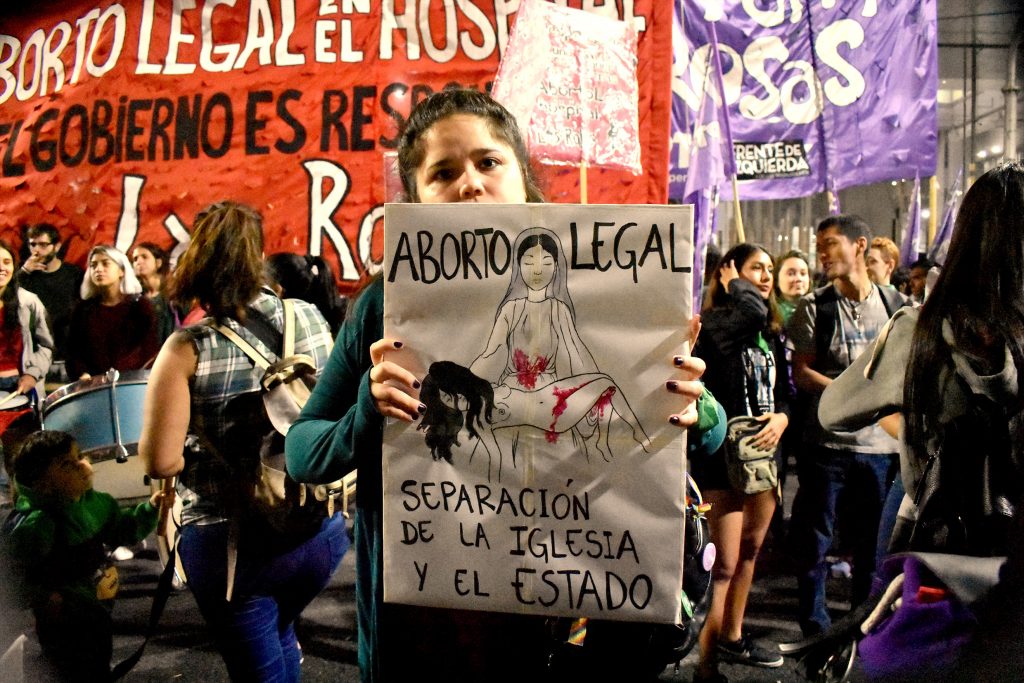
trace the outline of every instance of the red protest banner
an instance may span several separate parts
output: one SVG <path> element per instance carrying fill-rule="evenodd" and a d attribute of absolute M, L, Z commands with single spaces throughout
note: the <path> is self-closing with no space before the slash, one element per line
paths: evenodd
<path fill-rule="evenodd" d="M 288 251 L 323 255 L 335 268 L 344 289 L 351 290 L 379 260 L 384 187 L 382 155 L 395 148 L 398 131 L 415 102 L 450 83 L 489 89 L 514 22 L 519 0 L 475 0 L 468 2 L 329 0 L 298 2 L 294 0 L 143 0 L 137 3 L 62 2 L 5 11 L 0 21 L 0 236 L 19 244 L 23 226 L 43 220 L 57 225 L 69 246 L 68 259 L 81 263 L 93 243 L 112 243 L 123 249 L 146 239 L 181 249 L 196 212 L 209 203 L 230 197 L 251 204 L 265 215 L 266 252 Z M 666 201 L 672 5 L 651 0 L 620 3 L 574 0 L 560 3 L 635 23 L 638 29 L 639 112 L 643 175 L 607 170 L 590 176 L 590 201 L 609 203 L 657 203 Z M 547 169 L 547 195 L 551 201 L 578 201 L 577 174 Z"/>

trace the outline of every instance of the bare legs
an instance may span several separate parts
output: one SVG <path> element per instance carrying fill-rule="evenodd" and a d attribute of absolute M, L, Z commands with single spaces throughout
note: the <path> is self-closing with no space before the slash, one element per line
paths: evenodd
<path fill-rule="evenodd" d="M 730 490 L 705 491 L 704 499 L 713 505 L 708 514 L 712 537 L 718 552 L 713 574 L 713 598 L 700 637 L 701 660 L 697 668 L 705 677 L 717 670 L 716 646 L 719 640 L 734 641 L 742 637 L 742 624 L 748 597 L 753 579 L 756 560 L 775 508 L 774 491 L 767 491 L 752 495 L 746 495 Z"/>

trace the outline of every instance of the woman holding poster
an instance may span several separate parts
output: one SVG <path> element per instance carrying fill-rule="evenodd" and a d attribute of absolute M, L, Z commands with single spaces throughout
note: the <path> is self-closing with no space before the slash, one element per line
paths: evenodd
<path fill-rule="evenodd" d="M 291 428 L 286 442 L 289 472 L 300 481 L 332 481 L 358 467 L 360 483 L 356 520 L 357 593 L 360 671 L 363 682 L 398 680 L 404 675 L 447 680 L 520 680 L 525 675 L 541 673 L 546 664 L 547 642 L 542 620 L 480 612 L 453 612 L 383 603 L 382 558 L 382 430 L 385 416 L 411 423 L 427 410 L 419 398 L 420 380 L 405 368 L 387 359 L 386 352 L 403 347 L 402 340 L 383 339 L 383 281 L 379 277 L 362 292 L 340 333 L 327 366 L 300 418 Z M 412 202 L 437 203 L 468 201 L 498 203 L 541 202 L 542 198 L 533 175 L 523 139 L 511 114 L 487 95 L 474 90 L 456 89 L 436 93 L 419 104 L 410 116 L 399 142 L 399 169 L 407 198 Z M 704 368 L 698 359 L 676 358 L 677 376 L 668 384 L 668 391 L 687 397 L 684 409 L 668 418 L 674 424 L 687 427 L 697 419 L 692 405 L 703 390 L 697 379 Z"/>
<path fill-rule="evenodd" d="M 773 290 L 774 266 L 771 256 L 760 246 L 742 243 L 729 250 L 716 267 L 703 312 L 704 334 L 693 352 L 707 362 L 706 383 L 730 417 L 753 416 L 764 425 L 752 440 L 755 447 L 773 453 L 788 424 L 790 393 L 786 358 L 780 335 L 782 321 Z M 694 681 L 725 681 L 717 669 L 720 660 L 764 667 L 780 667 L 784 661 L 777 650 L 760 647 L 741 631 L 758 552 L 764 539 L 776 505 L 775 489 L 748 494 L 734 488 L 727 474 L 725 447 L 710 457 L 691 459 L 691 471 L 711 508 L 708 515 L 713 540 L 719 551 L 713 574 L 713 597 L 700 638 L 701 656 Z"/>

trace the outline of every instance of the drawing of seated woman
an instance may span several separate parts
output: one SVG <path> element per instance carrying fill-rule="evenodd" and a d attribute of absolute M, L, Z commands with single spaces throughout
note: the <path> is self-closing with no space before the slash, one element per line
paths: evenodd
<path fill-rule="evenodd" d="M 650 440 L 616 383 L 604 373 L 586 373 L 550 382 L 527 391 L 507 385 L 492 385 L 465 367 L 449 361 L 433 362 L 422 384 L 420 398 L 427 408 L 417 429 L 425 432 L 425 441 L 434 458 L 453 462 L 452 446 L 462 445 L 458 437 L 463 428 L 483 445 L 489 459 L 489 469 L 496 463 L 500 481 L 504 454 L 494 433 L 498 430 L 532 428 L 538 438 L 541 432 L 548 443 L 556 443 L 559 437 L 596 413 L 600 416 L 593 429 L 595 445 L 607 462 L 613 457 L 608 431 L 611 418 L 616 415 L 630 427 L 635 441 L 647 451 L 650 447 Z"/>
<path fill-rule="evenodd" d="M 496 384 L 528 392 L 569 376 L 600 372 L 596 362 L 577 332 L 574 311 L 567 284 L 567 264 L 557 236 L 547 229 L 536 227 L 520 232 L 513 249 L 514 257 L 509 288 L 498 307 L 494 325 L 484 350 L 470 366 L 473 373 Z M 572 445 L 589 456 L 589 447 L 596 447 L 600 415 L 595 413 L 573 429 Z M 518 441 L 518 432 L 511 435 L 513 458 Z"/>

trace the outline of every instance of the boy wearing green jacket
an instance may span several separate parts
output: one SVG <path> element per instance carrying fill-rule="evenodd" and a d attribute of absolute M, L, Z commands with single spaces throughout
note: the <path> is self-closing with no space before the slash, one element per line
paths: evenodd
<path fill-rule="evenodd" d="M 93 468 L 71 435 L 58 431 L 40 431 L 28 436 L 12 465 L 17 492 L 16 507 L 5 525 L 5 551 L 20 604 L 32 607 L 42 652 L 62 681 L 102 681 L 109 676 L 112 642 L 111 607 L 119 585 L 116 568 L 109 559 L 110 549 L 139 542 L 155 529 L 158 515 L 157 502 L 162 494 L 157 491 L 150 500 L 131 508 L 121 508 L 115 498 L 92 488 Z"/>

